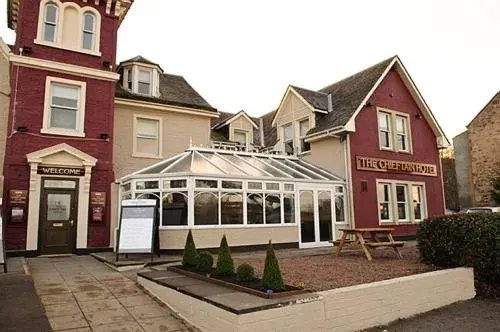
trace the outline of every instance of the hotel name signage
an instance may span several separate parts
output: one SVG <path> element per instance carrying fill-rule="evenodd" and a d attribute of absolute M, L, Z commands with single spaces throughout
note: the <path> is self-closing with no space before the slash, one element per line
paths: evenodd
<path fill-rule="evenodd" d="M 437 166 L 433 164 L 427 164 L 415 162 L 399 161 L 382 159 L 367 157 L 360 156 L 356 156 L 356 165 L 358 170 L 384 172 L 405 173 L 417 175 L 430 176 L 437 176 Z"/>
<path fill-rule="evenodd" d="M 85 176 L 85 168 L 76 168 L 58 167 L 38 166 L 37 173 L 37 174 L 46 175 L 52 175 L 71 176 Z"/>

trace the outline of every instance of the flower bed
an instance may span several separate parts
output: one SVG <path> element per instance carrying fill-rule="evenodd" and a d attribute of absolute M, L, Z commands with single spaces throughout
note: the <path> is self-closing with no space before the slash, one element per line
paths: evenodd
<path fill-rule="evenodd" d="M 236 275 L 226 276 L 216 276 L 213 269 L 210 273 L 201 272 L 193 268 L 185 267 L 180 265 L 176 266 L 171 266 L 167 268 L 168 270 L 194 278 L 206 281 L 215 284 L 230 288 L 250 294 L 265 298 L 276 298 L 306 293 L 310 291 L 304 289 L 288 285 L 285 285 L 285 290 L 281 291 L 275 291 L 275 292 L 262 289 L 261 283 L 261 279 L 255 278 L 247 282 L 238 281 Z"/>

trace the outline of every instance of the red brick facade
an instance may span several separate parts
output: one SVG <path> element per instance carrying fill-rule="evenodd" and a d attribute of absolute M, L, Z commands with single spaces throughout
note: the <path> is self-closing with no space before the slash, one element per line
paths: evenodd
<path fill-rule="evenodd" d="M 30 168 L 25 155 L 63 142 L 97 159 L 97 164 L 92 168 L 90 191 L 107 192 L 104 222 L 92 223 L 89 219 L 87 247 L 109 247 L 110 229 L 110 185 L 114 179 L 112 156 L 113 156 L 112 144 L 115 82 L 79 76 L 77 72 L 73 75 L 36 68 L 31 68 L 14 64 L 11 69 L 11 84 L 12 90 L 4 169 L 5 181 L 3 195 L 6 229 L 6 245 L 9 250 L 26 250 L 27 223 L 11 223 L 9 211 L 9 189 L 30 190 Z M 103 62 L 115 63 L 118 22 L 118 18 L 105 12 L 105 1 L 96 7 L 93 1 L 71 1 L 81 6 L 89 6 L 97 9 L 101 13 L 100 56 L 91 55 L 35 44 L 40 4 L 39 0 L 21 0 L 14 54 L 19 54 L 19 48 L 30 46 L 33 52 L 25 56 L 101 70 L 105 70 Z M 40 134 L 43 122 L 46 76 L 68 79 L 86 83 L 84 132 L 85 138 L 59 136 Z M 28 133 L 15 132 L 12 134 L 10 128 L 15 129 L 19 127 L 27 127 Z M 100 134 L 108 134 L 112 139 L 102 139 Z"/>
<path fill-rule="evenodd" d="M 350 144 L 353 186 L 354 212 L 356 227 L 375 227 L 379 226 L 378 213 L 377 190 L 376 179 L 384 179 L 417 182 L 425 183 L 427 202 L 427 216 L 444 214 L 443 190 L 439 154 L 436 141 L 436 136 L 422 114 L 410 93 L 396 71 L 390 71 L 369 99 L 373 106 L 365 106 L 355 119 L 356 127 L 356 132 L 350 136 Z M 377 107 L 389 109 L 397 112 L 409 114 L 413 150 L 411 154 L 402 152 L 384 151 L 379 148 L 378 127 Z M 429 164 L 437 165 L 437 176 L 433 177 L 408 174 L 388 173 L 357 170 L 356 161 L 356 156 L 361 156 L 392 160 L 408 161 Z M 396 235 L 414 235 L 416 231 L 416 224 L 407 225 L 390 225 L 396 228 Z M 366 191 L 362 189 L 361 181 L 366 181 L 367 185 Z"/>

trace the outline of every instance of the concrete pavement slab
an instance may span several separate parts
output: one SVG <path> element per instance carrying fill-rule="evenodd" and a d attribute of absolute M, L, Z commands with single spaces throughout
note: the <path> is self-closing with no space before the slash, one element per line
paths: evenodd
<path fill-rule="evenodd" d="M 187 327 L 172 315 L 160 318 L 153 318 L 141 320 L 139 322 L 143 329 L 147 332 L 164 332 L 185 331 L 189 331 Z"/>
<path fill-rule="evenodd" d="M 48 305 L 66 303 L 71 303 L 75 302 L 75 299 L 72 293 L 62 293 L 64 294 L 46 295 L 42 295 L 41 294 L 40 299 L 44 306 Z"/>
<path fill-rule="evenodd" d="M 63 316 L 49 317 L 49 321 L 51 326 L 54 331 L 57 331 L 71 329 L 88 327 L 89 325 L 81 313 L 76 313 L 78 314 Z"/>
<path fill-rule="evenodd" d="M 134 321 L 134 319 L 125 308 L 116 308 L 116 309 L 106 310 L 89 313 L 86 313 L 85 316 L 89 322 L 92 328 L 95 326 L 111 324 L 117 322 Z"/>
<path fill-rule="evenodd" d="M 163 308 L 158 304 L 153 304 L 149 305 L 132 307 L 127 308 L 127 309 L 133 317 L 137 320 L 159 317 L 164 317 L 169 315 L 169 313 Z"/>
<path fill-rule="evenodd" d="M 82 292 L 73 293 L 74 296 L 78 302 L 84 301 L 97 300 L 104 300 L 113 298 L 113 296 L 110 292 L 106 290 L 105 290 L 100 291 Z"/>
<path fill-rule="evenodd" d="M 77 304 L 76 302 L 72 303 L 67 303 L 48 305 L 44 306 L 44 309 L 46 314 L 49 318 L 49 319 L 53 317 L 63 316 L 74 315 L 80 313 L 80 308 Z"/>
<path fill-rule="evenodd" d="M 114 299 L 109 299 L 107 300 L 101 300 L 85 301 L 79 302 L 79 305 L 83 313 L 86 314 L 92 313 L 100 311 L 104 311 L 121 308 L 122 306 L 120 302 L 118 300 Z"/>
<path fill-rule="evenodd" d="M 142 295 L 123 297 L 118 298 L 118 301 L 125 307 L 131 307 L 147 305 L 155 304 L 156 303 L 150 296 L 142 294 Z"/>
<path fill-rule="evenodd" d="M 143 328 L 136 322 L 128 321 L 126 322 L 119 322 L 111 324 L 96 326 L 92 327 L 92 331 L 95 332 L 144 332 Z"/>

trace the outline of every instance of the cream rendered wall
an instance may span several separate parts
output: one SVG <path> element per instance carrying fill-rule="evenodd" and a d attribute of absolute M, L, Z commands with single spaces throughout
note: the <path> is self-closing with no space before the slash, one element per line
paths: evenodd
<path fill-rule="evenodd" d="M 250 144 L 253 144 L 253 126 L 251 122 L 243 116 L 240 116 L 232 122 L 230 124 L 230 140 L 233 140 L 235 128 L 237 130 L 242 130 L 247 132 L 248 134 L 248 139 Z"/>
<path fill-rule="evenodd" d="M 189 146 L 192 139 L 193 145 L 201 146 L 199 145 L 208 146 L 210 141 L 210 118 L 208 117 L 166 111 L 139 109 L 128 106 L 115 104 L 114 137 L 114 151 L 113 155 L 115 175 L 117 179 L 186 150 Z M 139 116 L 161 117 L 162 137 L 162 156 L 157 158 L 133 157 L 134 131 L 134 115 Z"/>
<path fill-rule="evenodd" d="M 324 168 L 344 179 L 346 178 L 344 143 L 340 143 L 340 139 L 331 137 L 316 141 L 311 143 L 311 150 L 310 154 L 304 157 L 308 161 Z"/>
<path fill-rule="evenodd" d="M 274 244 L 281 243 L 298 243 L 298 225 L 291 226 L 263 227 L 225 228 L 192 229 L 193 237 L 195 241 L 197 248 L 214 248 L 219 247 L 222 237 L 225 233 L 229 246 L 237 246 L 252 245 L 267 244 L 270 239 Z M 184 249 L 185 241 L 189 230 L 176 230 L 172 229 L 164 230 L 160 230 L 160 249 Z"/>
<path fill-rule="evenodd" d="M 283 140 L 283 132 L 281 127 L 292 122 L 294 123 L 295 140 L 295 144 L 298 145 L 299 129 L 297 124 L 296 126 L 297 121 L 302 120 L 308 117 L 311 128 L 315 126 L 315 117 L 311 107 L 302 100 L 290 89 L 286 96 L 281 109 L 276 120 L 276 125 L 278 136 L 278 142 L 276 148 L 281 150 L 283 148 L 282 144 Z"/>
<path fill-rule="evenodd" d="M 4 52 L 0 51 L 0 197 L 2 197 L 4 177 L 3 176 L 3 169 L 5 153 L 5 149 L 7 133 L 8 120 L 10 97 L 10 67 L 9 62 L 7 56 Z M 4 44 L 1 39 L 0 43 Z M 8 46 L 2 45 L 6 48 Z"/>

